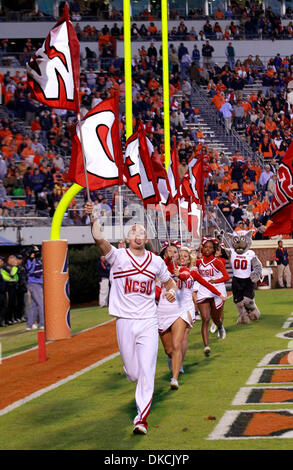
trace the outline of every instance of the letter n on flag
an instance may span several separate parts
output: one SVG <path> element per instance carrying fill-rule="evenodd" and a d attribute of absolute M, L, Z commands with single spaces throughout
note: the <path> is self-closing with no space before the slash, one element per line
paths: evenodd
<path fill-rule="evenodd" d="M 287 151 L 278 168 L 277 179 L 275 191 L 271 202 L 272 222 L 268 227 L 264 233 L 264 235 L 269 237 L 277 235 L 290 234 L 293 232 L 293 143 L 291 143 Z"/>
<path fill-rule="evenodd" d="M 64 8 L 64 14 L 59 20 L 49 34 L 43 44 L 35 53 L 27 65 L 28 84 L 31 90 L 32 96 L 37 100 L 47 106 L 51 107 L 79 112 L 79 93 L 78 95 L 80 72 L 80 48 L 78 39 L 74 28 L 69 18 L 69 13 L 67 3 Z"/>
<path fill-rule="evenodd" d="M 90 190 L 101 189 L 118 184 L 122 184 L 123 172 L 123 156 L 119 131 L 118 108 L 118 104 L 117 95 L 99 103 L 84 116 L 81 121 L 81 127 L 83 142 L 83 147 L 89 186 Z M 86 188 L 80 130 L 78 122 L 72 129 L 72 151 L 69 169 L 67 176 L 67 180 L 74 182 Z"/>
<path fill-rule="evenodd" d="M 139 122 L 138 127 L 136 132 L 130 136 L 126 143 L 126 147 L 124 157 L 124 180 L 126 184 L 131 190 L 135 194 L 143 201 L 145 206 L 149 204 L 154 204 L 159 203 L 161 199 L 155 178 L 150 152 L 152 151 L 152 145 L 147 140 L 142 122 Z"/>

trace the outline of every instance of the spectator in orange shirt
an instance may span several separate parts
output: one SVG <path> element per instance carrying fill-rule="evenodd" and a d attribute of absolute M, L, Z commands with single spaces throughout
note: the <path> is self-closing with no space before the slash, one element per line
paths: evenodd
<path fill-rule="evenodd" d="M 41 131 L 42 129 L 40 122 L 40 120 L 39 116 L 36 116 L 34 120 L 31 123 L 31 131 L 33 132 L 37 131 Z"/>
<path fill-rule="evenodd" d="M 254 194 L 248 204 L 252 206 L 252 212 L 253 214 L 257 213 L 261 213 L 262 205 L 258 198 L 256 194 Z"/>
<path fill-rule="evenodd" d="M 261 208 L 261 213 L 265 213 L 266 210 L 270 208 L 269 196 L 265 195 L 262 200 L 261 204 L 262 210 Z"/>
<path fill-rule="evenodd" d="M 246 178 L 243 183 L 242 191 L 245 203 L 248 204 L 248 203 L 251 199 L 255 191 L 255 186 L 253 182 L 248 178 Z"/>
<path fill-rule="evenodd" d="M 240 151 L 236 151 L 234 155 L 233 155 L 231 159 L 233 161 L 236 157 L 237 161 L 239 161 L 244 162 L 244 158 L 240 153 Z"/>
<path fill-rule="evenodd" d="M 218 186 L 221 193 L 225 193 L 227 195 L 229 192 L 231 188 L 231 184 L 232 184 L 230 179 L 227 174 L 226 176 L 223 177 L 222 181 Z"/>
<path fill-rule="evenodd" d="M 238 231 L 242 231 L 246 228 L 244 228 L 244 224 L 243 220 L 239 220 L 239 221 L 234 229 L 234 232 Z"/>
<path fill-rule="evenodd" d="M 273 149 L 269 138 L 266 134 L 265 136 L 262 143 L 259 144 L 258 152 L 264 156 L 264 158 L 273 158 L 274 154 L 273 153 Z"/>
<path fill-rule="evenodd" d="M 224 19 L 224 13 L 221 9 L 220 7 L 219 7 L 216 12 L 215 15 L 216 19 L 220 20 Z"/>
<path fill-rule="evenodd" d="M 148 86 L 149 90 L 154 91 L 158 89 L 159 87 L 159 83 L 155 78 L 151 78 L 149 81 Z"/>
<path fill-rule="evenodd" d="M 277 127 L 276 123 L 273 121 L 271 116 L 268 116 L 266 121 L 265 122 L 265 127 L 268 132 L 272 133 Z"/>
<path fill-rule="evenodd" d="M 4 138 L 8 136 L 12 136 L 12 133 L 8 126 L 9 125 L 4 124 L 4 126 L 3 127 L 1 123 L 0 124 L 0 139 L 1 143 L 3 139 Z"/>
<path fill-rule="evenodd" d="M 35 153 L 30 142 L 29 142 L 27 143 L 26 143 L 24 148 L 21 153 L 21 156 L 25 158 L 25 159 L 29 159 L 33 160 Z"/>
<path fill-rule="evenodd" d="M 211 100 L 211 104 L 213 104 L 216 108 L 218 112 L 222 106 L 225 102 L 225 99 L 223 95 L 224 94 L 218 93 L 214 95 L 214 96 Z"/>
<path fill-rule="evenodd" d="M 248 101 L 242 101 L 241 106 L 242 106 L 244 110 L 245 116 L 246 117 L 251 113 L 252 109 L 252 107 Z"/>
<path fill-rule="evenodd" d="M 260 177 L 262 171 L 260 166 L 255 163 L 252 163 L 251 168 L 255 171 L 256 175 L 255 178 L 255 182 L 257 183 Z"/>
<path fill-rule="evenodd" d="M 158 32 L 157 28 L 153 22 L 152 21 L 148 27 L 147 32 L 148 36 L 152 38 L 152 37 L 156 37 L 156 36 Z"/>

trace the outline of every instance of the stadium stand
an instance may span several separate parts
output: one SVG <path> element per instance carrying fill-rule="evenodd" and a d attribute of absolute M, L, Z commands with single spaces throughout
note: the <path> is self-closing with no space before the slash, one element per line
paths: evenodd
<path fill-rule="evenodd" d="M 265 226 L 270 222 L 269 209 L 262 210 L 264 201 L 271 199 L 277 167 L 291 140 L 291 108 L 288 104 L 293 61 L 293 56 L 283 57 L 279 54 L 264 61 L 258 56 L 249 55 L 243 60 L 236 57 L 234 64 L 227 60 L 224 66 L 217 65 L 215 59 L 203 62 L 202 47 L 207 40 L 226 41 L 253 38 L 287 39 L 292 37 L 291 11 L 279 18 L 270 8 L 263 9 L 259 2 L 246 2 L 245 6 L 232 1 L 232 7 L 223 12 L 219 8 L 207 18 L 201 10 L 189 9 L 187 16 L 170 9 L 170 19 L 179 19 L 177 28 L 170 28 L 170 88 L 171 136 L 177 136 L 179 172 L 182 176 L 187 160 L 199 150 L 204 152 L 205 160 L 206 215 L 205 226 L 210 227 L 212 220 L 219 227 L 237 228 L 240 214 L 245 227 L 255 227 L 255 237 L 261 238 Z M 11 41 L 4 38 L 1 43 L 1 65 L 10 69 L 0 75 L 2 98 L 0 131 L 1 149 L 0 171 L 6 193 L 1 202 L 6 214 L 52 217 L 57 204 L 69 185 L 64 180 L 71 153 L 69 129 L 75 117 L 71 112 L 48 109 L 31 99 L 26 83 L 26 77 L 23 67 L 40 44 L 40 40 L 26 39 L 21 53 L 13 53 L 20 68 L 13 73 L 6 59 L 13 56 Z M 97 41 L 99 46 L 99 57 L 87 48 L 81 76 L 82 114 L 109 95 L 113 85 L 120 87 L 121 140 L 124 144 L 125 119 L 124 114 L 124 82 L 123 59 L 115 54 L 117 42 L 121 41 L 123 32 L 121 12 L 101 7 L 99 11 L 83 9 L 82 2 L 71 2 L 71 13 L 80 42 Z M 139 118 L 144 121 L 147 134 L 157 148 L 163 163 L 164 157 L 162 106 L 162 83 L 161 32 L 155 25 L 156 14 L 143 12 L 134 15 L 132 26 L 132 41 L 146 39 L 150 42 L 148 50 L 142 45 L 137 56 L 133 56 L 133 104 L 134 126 Z M 66 224 L 84 224 L 82 210 L 83 196 L 79 195 L 73 203 Z M 36 22 L 56 19 L 45 14 L 14 16 L 6 9 L 1 18 Z M 91 195 L 94 199 L 112 206 L 114 192 L 110 190 Z M 191 56 L 180 41 L 196 41 L 198 51 Z M 223 103 L 230 103 L 232 108 L 231 123 L 222 108 Z M 270 179 L 263 185 L 265 166 L 270 164 Z M 98 29 L 90 24 L 98 18 L 102 20 Z M 111 29 L 105 20 L 115 21 Z M 79 26 L 85 20 L 89 23 L 85 26 Z"/>

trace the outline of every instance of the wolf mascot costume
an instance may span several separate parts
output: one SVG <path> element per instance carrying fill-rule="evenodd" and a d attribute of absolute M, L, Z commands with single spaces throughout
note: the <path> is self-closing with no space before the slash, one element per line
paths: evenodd
<path fill-rule="evenodd" d="M 230 261 L 233 272 L 232 285 L 232 291 L 234 302 L 237 308 L 238 314 L 238 319 L 237 323 L 248 323 L 252 320 L 257 320 L 260 316 L 260 312 L 255 303 L 254 297 L 255 291 L 255 283 L 259 281 L 262 277 L 262 265 L 254 251 L 250 249 L 252 242 L 252 230 L 248 231 L 239 231 L 231 233 L 226 233 L 224 237 L 224 231 L 218 232 L 215 234 L 219 241 L 225 241 L 229 246 L 224 245 L 225 251 Z"/>

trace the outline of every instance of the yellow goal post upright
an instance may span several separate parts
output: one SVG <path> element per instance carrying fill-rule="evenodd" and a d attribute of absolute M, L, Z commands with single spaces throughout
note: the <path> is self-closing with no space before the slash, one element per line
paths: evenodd
<path fill-rule="evenodd" d="M 163 98 L 164 120 L 164 137 L 165 159 L 165 168 L 168 173 L 168 169 L 170 160 L 170 108 L 169 85 L 169 63 L 168 40 L 168 0 L 161 0 L 161 12 L 162 34 L 162 58 L 163 80 Z"/>

